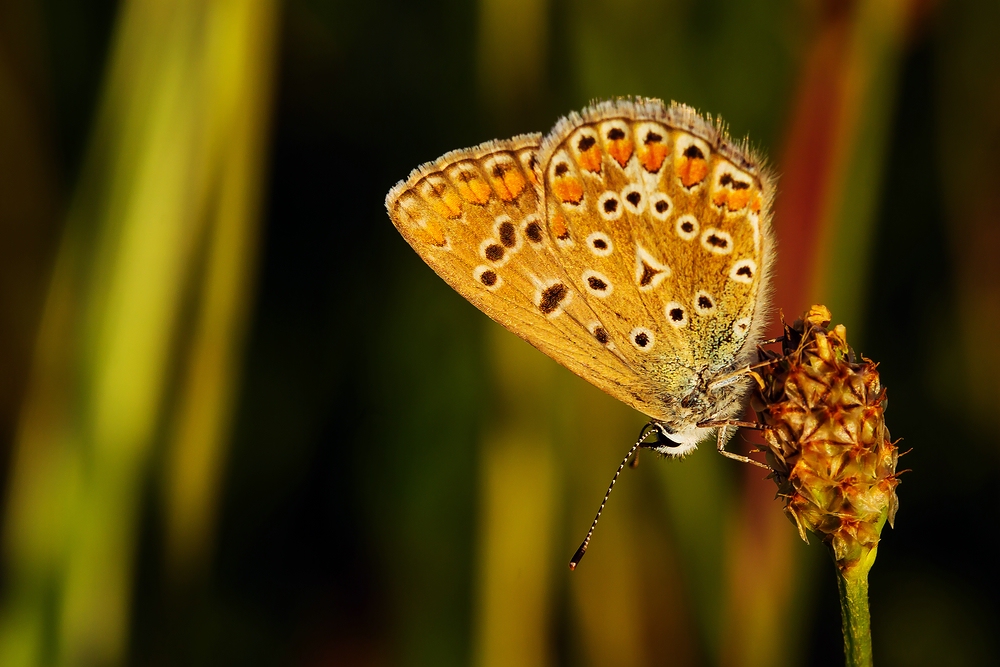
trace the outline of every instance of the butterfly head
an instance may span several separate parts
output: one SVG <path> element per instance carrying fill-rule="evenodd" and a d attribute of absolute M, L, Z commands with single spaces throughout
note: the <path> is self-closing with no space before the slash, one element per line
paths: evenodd
<path fill-rule="evenodd" d="M 655 430 L 655 437 L 648 446 L 663 455 L 676 458 L 685 456 L 695 450 L 698 444 L 716 432 L 714 427 L 700 425 L 708 422 L 732 418 L 741 412 L 745 403 L 744 397 L 750 387 L 747 376 L 736 377 L 723 383 L 713 381 L 718 375 L 703 373 L 692 390 L 678 402 L 667 402 L 671 407 L 666 418 L 654 419 L 651 423 Z"/>

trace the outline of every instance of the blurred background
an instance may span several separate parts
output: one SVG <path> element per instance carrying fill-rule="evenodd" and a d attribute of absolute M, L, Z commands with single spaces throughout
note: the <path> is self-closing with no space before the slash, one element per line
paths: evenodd
<path fill-rule="evenodd" d="M 857 351 L 877 361 L 890 397 L 888 424 L 907 454 L 895 531 L 886 529 L 870 582 L 875 655 L 880 665 L 1000 664 L 1000 587 L 992 524 L 998 513 L 1000 374 L 1000 4 L 993 0 L 607 0 L 127 1 L 2 0 L 0 12 L 0 665 L 527 665 L 842 665 L 839 613 L 833 569 L 821 546 L 801 544 L 761 473 L 703 449 L 680 464 L 645 455 L 638 469 L 626 470 L 579 571 L 566 568 L 620 459 L 645 421 L 493 324 L 440 281 L 399 238 L 383 208 L 384 193 L 414 167 L 452 149 L 522 132 L 547 131 L 559 116 L 598 97 L 633 94 L 680 100 L 723 119 L 768 155 L 780 178 L 775 224 L 779 242 L 776 304 L 790 319 L 816 301 L 829 305 Z"/>

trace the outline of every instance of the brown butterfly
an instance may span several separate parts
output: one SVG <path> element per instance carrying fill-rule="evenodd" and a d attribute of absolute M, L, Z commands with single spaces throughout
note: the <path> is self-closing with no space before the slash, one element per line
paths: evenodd
<path fill-rule="evenodd" d="M 730 424 L 745 409 L 750 377 L 742 371 L 752 359 L 766 316 L 775 243 L 769 219 L 774 180 L 745 144 L 734 144 L 723 129 L 685 105 L 640 98 L 600 102 L 560 120 L 546 137 L 533 133 L 451 152 L 418 168 L 389 192 L 385 202 L 391 219 L 405 239 L 442 278 L 487 315 L 594 385 L 651 417 L 659 438 L 653 449 L 670 456 L 685 456 L 716 427 Z M 725 451 L 721 430 L 718 449 L 731 458 L 748 459 Z"/>
<path fill-rule="evenodd" d="M 612 489 L 626 462 L 641 445 L 674 458 L 684 456 L 717 428 L 717 450 L 728 457 L 765 467 L 757 461 L 724 450 L 727 425 L 749 425 L 734 419 L 744 411 L 751 382 L 748 370 L 765 324 L 774 252 L 770 213 L 775 181 L 746 145 L 732 143 L 724 129 L 685 105 L 640 98 L 599 102 L 559 120 L 548 135 L 529 134 L 451 152 L 416 169 L 388 193 L 385 204 L 395 226 L 414 249 L 446 282 L 490 317 L 594 385 L 652 418 L 617 470 L 586 538 L 569 564 L 572 570 L 583 556 Z"/>

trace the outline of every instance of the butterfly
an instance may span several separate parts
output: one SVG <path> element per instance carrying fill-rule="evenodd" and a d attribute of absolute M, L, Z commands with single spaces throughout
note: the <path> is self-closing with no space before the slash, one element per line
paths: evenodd
<path fill-rule="evenodd" d="M 769 218 L 775 180 L 746 144 L 732 142 L 724 128 L 685 105 L 646 98 L 625 98 L 599 102 L 559 120 L 547 135 L 527 134 L 450 152 L 418 168 L 389 191 L 385 205 L 395 226 L 417 253 L 445 281 L 487 315 L 587 381 L 648 416 L 658 439 L 649 447 L 667 456 L 685 456 L 718 427 L 718 450 L 729 457 L 754 462 L 724 449 L 724 431 L 745 409 L 751 380 L 746 372 L 765 324 L 776 243 Z"/>

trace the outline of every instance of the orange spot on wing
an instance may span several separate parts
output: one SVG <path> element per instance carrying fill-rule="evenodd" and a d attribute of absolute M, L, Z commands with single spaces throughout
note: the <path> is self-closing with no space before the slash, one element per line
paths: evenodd
<path fill-rule="evenodd" d="M 556 213 L 552 216 L 551 229 L 552 232 L 555 237 L 560 239 L 564 239 L 568 238 L 568 230 L 564 216 L 561 212 L 556 211 Z"/>
<path fill-rule="evenodd" d="M 599 146 L 595 144 L 585 151 L 579 154 L 578 164 L 584 169 L 593 173 L 600 173 L 602 158 Z"/>
<path fill-rule="evenodd" d="M 501 198 L 505 201 L 512 201 L 518 197 L 524 189 L 526 185 L 526 180 L 520 171 L 516 169 L 511 169 L 503 174 L 502 182 L 508 196 L 501 192 Z"/>
<path fill-rule="evenodd" d="M 730 190 L 727 188 L 721 188 L 713 194 L 712 200 L 715 205 L 720 207 L 724 206 L 731 212 L 741 210 L 747 206 L 751 198 L 751 193 L 746 190 Z"/>
<path fill-rule="evenodd" d="M 461 217 L 461 199 L 445 180 L 437 176 L 433 176 L 419 183 L 418 190 L 423 199 L 438 215 L 444 218 L 453 219 Z"/>
<path fill-rule="evenodd" d="M 493 188 L 502 201 L 508 202 L 512 201 L 516 198 L 508 189 L 502 179 L 493 179 Z"/>
<path fill-rule="evenodd" d="M 730 211 L 735 211 L 740 210 L 746 207 L 750 200 L 750 192 L 747 190 L 737 190 L 729 194 L 727 206 Z"/>
<path fill-rule="evenodd" d="M 584 192 L 583 187 L 579 180 L 573 177 L 561 177 L 555 179 L 553 186 L 553 190 L 557 197 L 563 202 L 577 204 L 582 200 Z"/>
<path fill-rule="evenodd" d="M 638 148 L 638 155 L 640 162 L 646 171 L 653 173 L 659 171 L 665 159 L 667 152 L 667 146 L 661 142 L 654 142 Z"/>
<path fill-rule="evenodd" d="M 456 187 L 464 199 L 478 205 L 485 205 L 489 200 L 492 191 L 489 185 L 480 178 L 472 177 L 467 180 L 456 183 Z"/>
<path fill-rule="evenodd" d="M 623 169 L 631 157 L 633 152 L 633 143 L 628 139 L 611 140 L 608 145 L 608 152 Z"/>
<path fill-rule="evenodd" d="M 706 160 L 699 158 L 695 158 L 681 157 L 678 161 L 677 172 L 684 187 L 689 188 L 703 181 L 707 175 L 708 171 L 708 166 Z"/>
<path fill-rule="evenodd" d="M 433 220 L 425 216 L 418 221 L 419 228 L 427 234 L 431 239 L 431 241 L 434 245 L 441 246 L 445 245 L 446 239 L 443 231 L 440 225 Z"/>
<path fill-rule="evenodd" d="M 426 199 L 435 212 L 445 218 L 454 219 L 461 216 L 461 199 L 455 192 L 449 189 L 435 197 L 433 196 Z"/>
<path fill-rule="evenodd" d="M 762 206 L 761 199 L 759 194 L 755 194 L 752 201 L 750 205 L 750 210 L 755 213 L 759 213 Z"/>

